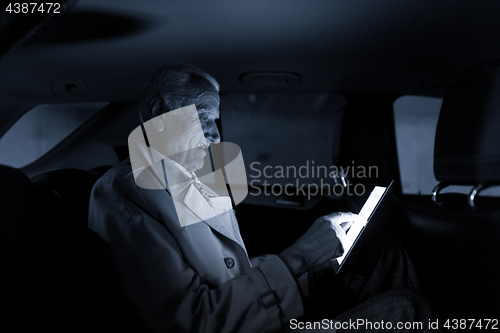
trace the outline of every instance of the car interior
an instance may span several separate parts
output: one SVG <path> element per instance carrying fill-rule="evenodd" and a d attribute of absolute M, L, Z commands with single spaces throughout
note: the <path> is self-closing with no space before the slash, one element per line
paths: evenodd
<path fill-rule="evenodd" d="M 69 327 L 100 332 L 147 332 L 146 327 L 119 287 L 110 283 L 112 274 L 98 239 L 87 227 L 90 196 L 94 183 L 112 167 L 128 159 L 128 136 L 139 124 L 139 101 L 151 72 L 169 62 L 186 62 L 202 68 L 220 83 L 221 113 L 218 125 L 222 141 L 235 143 L 241 148 L 248 180 L 248 196 L 234 208 L 249 257 L 280 253 L 298 239 L 319 216 L 338 211 L 359 212 L 373 185 L 394 180 L 391 190 L 367 227 L 385 228 L 406 248 L 426 296 L 444 319 L 496 319 L 500 317 L 500 83 L 500 1 L 443 0 L 399 1 L 338 0 L 202 1 L 65 0 L 57 7 L 36 1 L 28 5 L 3 0 L 0 25 L 0 332 L 33 332 L 43 327 L 67 333 Z M 485 327 L 465 327 L 469 330 L 483 331 Z"/>

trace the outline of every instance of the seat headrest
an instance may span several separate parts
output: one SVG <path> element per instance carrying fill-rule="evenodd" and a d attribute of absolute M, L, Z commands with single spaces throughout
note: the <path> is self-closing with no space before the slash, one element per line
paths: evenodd
<path fill-rule="evenodd" d="M 481 183 L 500 183 L 500 69 L 485 69 L 463 77 L 450 84 L 445 93 L 437 127 L 434 152 L 434 171 L 436 179 L 441 182 L 445 181 L 454 184 L 474 185 Z"/>
<path fill-rule="evenodd" d="M 16 168 L 5 165 L 0 164 L 0 180 L 2 183 L 2 188 L 6 190 L 10 190 L 12 194 L 13 193 L 19 193 L 23 195 L 26 193 L 23 191 L 33 191 L 33 185 L 28 177 L 24 173 L 24 172 Z"/>
<path fill-rule="evenodd" d="M 31 178 L 37 193 L 46 206 L 58 212 L 58 214 L 63 214 L 72 212 L 73 216 L 86 216 L 92 188 L 96 180 L 96 178 L 86 171 L 77 169 L 67 169 L 49 170 L 36 175 Z"/>
<path fill-rule="evenodd" d="M 0 165 L 0 204 L 1 220 L 5 222 L 13 220 L 20 221 L 24 220 L 24 215 L 29 215 L 26 207 L 30 206 L 36 199 L 35 189 L 29 179 L 21 170 L 4 165 Z"/>
<path fill-rule="evenodd" d="M 21 170 L 4 165 L 0 165 L 0 251 L 3 255 L 5 249 L 11 253 L 18 253 L 17 251 L 33 244 L 34 240 L 38 238 L 41 233 L 41 221 L 43 217 L 40 211 L 39 202 L 33 184 L 29 179 Z M 4 262 L 5 256 L 0 255 L 0 259 Z"/>
<path fill-rule="evenodd" d="M 90 172 L 78 169 L 66 168 L 68 169 L 59 169 L 46 171 L 36 175 L 31 178 L 37 192 L 44 192 L 48 190 L 57 196 L 62 197 L 69 195 L 90 193 L 92 187 L 96 180 L 96 179 Z"/>

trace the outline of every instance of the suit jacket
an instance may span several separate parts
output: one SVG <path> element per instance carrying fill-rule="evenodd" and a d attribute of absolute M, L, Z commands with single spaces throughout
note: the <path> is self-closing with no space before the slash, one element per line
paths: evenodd
<path fill-rule="evenodd" d="M 89 228 L 105 240 L 112 255 L 112 267 L 118 277 L 118 281 L 128 298 L 153 332 L 268 332 L 276 330 L 291 319 L 303 315 L 302 299 L 296 282 L 284 263 L 277 255 L 269 255 L 250 262 L 240 233 L 233 209 L 207 220 L 182 227 L 178 219 L 171 194 L 168 190 L 139 188 L 135 183 L 130 163 L 123 163 L 109 170 L 94 186 L 90 200 Z"/>

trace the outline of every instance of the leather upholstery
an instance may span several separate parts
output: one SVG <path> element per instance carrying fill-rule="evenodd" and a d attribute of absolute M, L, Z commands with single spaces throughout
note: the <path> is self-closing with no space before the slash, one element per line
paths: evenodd
<path fill-rule="evenodd" d="M 455 193 L 438 194 L 436 202 L 432 202 L 428 196 L 405 197 L 404 201 L 396 199 L 397 220 L 404 222 L 393 225 L 393 229 L 408 250 L 425 290 L 433 301 L 453 318 L 496 318 L 500 312 L 500 256 L 500 198 L 478 196 L 475 207 L 468 207 L 467 195 Z M 449 85 L 445 93 L 436 133 L 434 159 L 434 173 L 438 181 L 456 185 L 500 184 L 500 70 L 489 68 L 466 75 Z"/>
<path fill-rule="evenodd" d="M 26 332 L 35 330 L 43 324 L 42 311 L 32 311 L 42 305 L 40 301 L 46 296 L 44 292 L 49 282 L 44 272 L 47 267 L 45 259 L 48 250 L 44 247 L 44 234 L 43 226 L 45 219 L 37 198 L 34 187 L 28 178 L 22 171 L 0 164 L 0 319 L 0 332 Z"/>

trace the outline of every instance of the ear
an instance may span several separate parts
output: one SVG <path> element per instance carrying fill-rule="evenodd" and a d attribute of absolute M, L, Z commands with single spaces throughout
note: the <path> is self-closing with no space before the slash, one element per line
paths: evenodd
<path fill-rule="evenodd" d="M 161 112 L 164 106 L 164 99 L 161 97 L 157 96 L 151 100 L 150 107 L 150 114 L 152 115 L 156 115 L 155 117 L 161 114 L 163 112 Z"/>
<path fill-rule="evenodd" d="M 159 132 L 161 132 L 162 131 L 164 126 L 162 117 L 159 116 L 162 114 L 162 110 L 164 106 L 164 99 L 160 97 L 156 97 L 152 99 L 150 106 L 151 110 L 151 114 L 156 116 L 152 119 L 154 128 Z"/>

